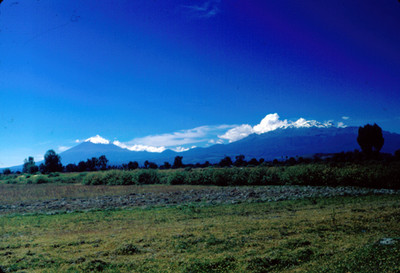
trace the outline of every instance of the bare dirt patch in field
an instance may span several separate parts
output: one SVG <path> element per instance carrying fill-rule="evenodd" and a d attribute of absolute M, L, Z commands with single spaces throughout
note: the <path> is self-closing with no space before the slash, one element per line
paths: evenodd
<path fill-rule="evenodd" d="M 49 212 L 115 208 L 152 206 L 164 206 L 193 203 L 218 204 L 229 204 L 243 202 L 266 202 L 307 198 L 329 197 L 349 195 L 351 196 L 373 194 L 399 194 L 400 191 L 381 189 L 367 189 L 361 188 L 339 187 L 280 186 L 240 187 L 186 186 L 153 185 L 145 186 L 94 186 L 72 185 L 18 185 L 18 187 L 2 187 L 2 195 L 0 199 L 0 214 L 17 213 Z"/>

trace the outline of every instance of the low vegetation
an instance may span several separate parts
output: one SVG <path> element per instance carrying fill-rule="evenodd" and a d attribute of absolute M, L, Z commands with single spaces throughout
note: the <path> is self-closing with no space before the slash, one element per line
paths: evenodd
<path fill-rule="evenodd" d="M 77 173 L 51 173 L 47 175 L 21 175 L 13 174 L 0 176 L 0 183 L 15 184 L 71 183 L 81 183 L 87 185 L 132 185 L 155 184 L 167 184 L 176 185 L 180 184 L 195 185 L 237 186 L 248 185 L 301 185 L 324 186 L 347 186 L 400 189 L 400 161 L 391 162 L 343 163 L 328 163 L 324 162 L 292 165 L 274 166 L 263 165 L 255 167 L 232 167 L 220 168 L 216 167 L 161 170 L 141 169 L 129 171 L 117 170 Z"/>
<path fill-rule="evenodd" d="M 388 196 L 344 197 L 261 203 L 210 206 L 200 203 L 163 208 L 159 207 L 127 209 L 115 209 L 56 214 L 4 215 L 0 217 L 0 264 L 5 272 L 220 272 L 398 272 L 400 256 L 400 204 L 398 195 Z"/>

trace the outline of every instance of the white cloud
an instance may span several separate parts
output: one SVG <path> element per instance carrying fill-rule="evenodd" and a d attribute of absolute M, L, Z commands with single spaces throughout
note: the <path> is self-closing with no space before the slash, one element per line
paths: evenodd
<path fill-rule="evenodd" d="M 338 122 L 337 127 L 340 128 L 345 128 L 348 126 L 346 125 L 342 122 Z"/>
<path fill-rule="evenodd" d="M 177 146 L 179 147 L 171 148 L 171 149 L 176 152 L 182 152 L 187 151 L 191 148 L 186 148 L 181 146 Z"/>
<path fill-rule="evenodd" d="M 333 125 L 332 121 L 327 121 L 323 123 L 319 122 L 315 120 L 307 120 L 303 118 L 300 118 L 296 121 L 280 120 L 279 114 L 275 113 L 273 114 L 269 114 L 264 117 L 261 122 L 253 127 L 247 124 L 240 125 L 233 128 L 229 130 L 224 134 L 219 136 L 220 139 L 225 139 L 230 142 L 234 142 L 238 140 L 242 139 L 253 133 L 261 134 L 281 128 L 300 128 L 305 127 L 307 128 L 312 127 L 325 128 L 332 127 Z"/>
<path fill-rule="evenodd" d="M 76 138 L 75 143 L 80 143 L 82 141 L 78 139 L 77 140 Z"/>
<path fill-rule="evenodd" d="M 342 116 L 342 119 L 347 120 L 351 117 L 346 116 Z"/>
<path fill-rule="evenodd" d="M 237 141 L 246 137 L 254 132 L 253 128 L 249 125 L 248 124 L 245 124 L 238 126 L 227 131 L 225 134 L 217 136 L 220 137 L 218 138 L 229 140 L 227 141 L 232 142 Z M 209 143 L 214 143 L 217 141 L 213 140 Z"/>
<path fill-rule="evenodd" d="M 72 147 L 64 146 L 59 146 L 58 149 L 59 152 L 63 152 L 71 148 Z"/>
<path fill-rule="evenodd" d="M 163 146 L 159 147 L 153 146 L 144 145 L 136 144 L 132 145 L 128 145 L 117 140 L 113 142 L 113 144 L 124 149 L 127 149 L 131 151 L 140 151 L 155 152 L 160 153 L 166 150 L 167 149 Z"/>
<path fill-rule="evenodd" d="M 276 113 L 272 114 L 269 114 L 264 117 L 259 124 L 253 127 L 253 129 L 254 133 L 261 134 L 278 129 L 279 128 L 284 128 L 288 127 L 288 124 L 287 120 L 279 120 L 279 115 Z"/>
<path fill-rule="evenodd" d="M 95 144 L 109 144 L 110 142 L 110 141 L 104 138 L 99 135 L 95 135 L 97 136 L 91 137 L 85 140 L 85 142 L 91 142 Z"/>
<path fill-rule="evenodd" d="M 136 138 L 124 144 L 130 145 L 134 145 L 136 144 L 153 146 L 160 147 L 160 146 L 171 147 L 180 146 L 190 144 L 205 142 L 209 141 L 211 135 L 216 135 L 224 130 L 235 126 L 229 125 L 221 125 L 219 126 L 204 126 L 193 128 L 194 129 L 182 130 L 177 132 L 165 134 L 156 135 L 152 135 L 140 138 Z"/>
<path fill-rule="evenodd" d="M 237 125 L 220 125 L 218 126 L 203 126 L 171 133 L 156 135 L 151 135 L 144 137 L 136 138 L 126 142 L 122 142 L 115 140 L 113 144 L 122 148 L 135 151 L 162 152 L 167 149 L 169 149 L 180 152 L 197 147 L 198 146 L 193 144 L 199 144 L 200 146 L 204 146 L 206 142 L 223 143 L 223 140 L 217 138 L 217 135 L 222 133 L 231 128 Z"/>

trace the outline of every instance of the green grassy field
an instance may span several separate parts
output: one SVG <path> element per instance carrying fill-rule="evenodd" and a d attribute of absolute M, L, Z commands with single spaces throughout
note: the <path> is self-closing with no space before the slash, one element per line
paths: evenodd
<path fill-rule="evenodd" d="M 42 214 L 26 215 L 4 215 L 0 217 L 0 265 L 9 272 L 74 272 L 78 271 L 119 272 L 398 272 L 400 268 L 400 199 L 399 195 L 383 196 L 343 197 L 262 203 L 210 206 L 199 203 L 172 207 L 160 207 L 80 212 L 51 215 Z M 386 245 L 379 242 L 384 238 L 395 238 Z"/>

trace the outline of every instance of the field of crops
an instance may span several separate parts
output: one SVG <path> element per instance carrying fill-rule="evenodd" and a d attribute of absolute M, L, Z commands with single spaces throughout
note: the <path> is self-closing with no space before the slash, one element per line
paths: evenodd
<path fill-rule="evenodd" d="M 218 168 L 214 167 L 200 168 L 192 168 L 163 170 L 141 169 L 129 171 L 115 170 L 75 173 L 57 173 L 29 175 L 25 174 L 0 175 L 0 184 L 28 184 L 67 183 L 72 184 L 77 183 L 89 185 L 141 185 L 145 184 L 196 185 L 234 186 L 255 185 L 287 185 L 338 186 L 346 186 L 400 189 L 400 161 L 384 162 L 344 163 L 329 163 L 323 162 L 319 163 L 301 164 L 290 166 L 271 166 Z"/>

